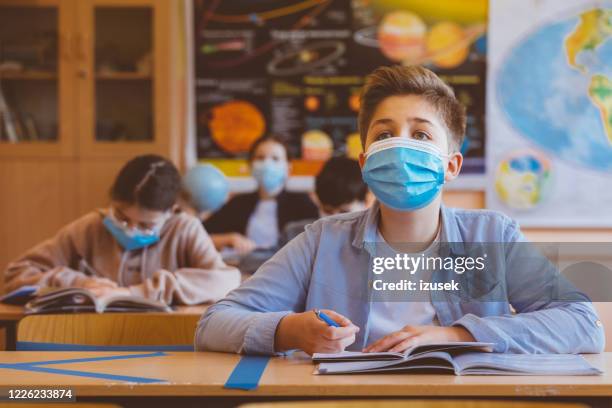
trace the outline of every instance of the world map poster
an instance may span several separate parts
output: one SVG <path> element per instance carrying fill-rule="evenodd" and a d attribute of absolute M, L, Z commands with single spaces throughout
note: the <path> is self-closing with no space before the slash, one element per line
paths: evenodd
<path fill-rule="evenodd" d="M 577 0 L 491 0 L 490 5 L 488 61 L 489 67 L 487 93 L 487 206 L 508 213 L 524 226 L 563 227 L 612 227 L 612 79 L 612 2 Z"/>
<path fill-rule="evenodd" d="M 284 138 L 292 157 L 292 176 L 315 176 L 323 162 L 334 154 L 357 158 L 362 150 L 357 128 L 359 95 L 365 76 L 378 66 L 397 64 L 420 64 L 432 69 L 453 87 L 459 99 L 467 106 L 468 116 L 467 138 L 462 148 L 465 158 L 464 174 L 478 176 L 482 182 L 485 171 L 485 128 L 486 34 L 487 0 L 400 0 L 258 0 L 206 1 L 194 0 L 194 36 L 195 90 L 198 158 L 213 163 L 229 176 L 248 177 L 247 150 L 254 140 L 269 132 Z"/>

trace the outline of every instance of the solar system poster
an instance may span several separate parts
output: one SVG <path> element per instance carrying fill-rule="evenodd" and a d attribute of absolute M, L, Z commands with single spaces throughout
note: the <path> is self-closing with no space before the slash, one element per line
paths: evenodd
<path fill-rule="evenodd" d="M 397 64 L 421 64 L 435 71 L 454 88 L 459 99 L 468 107 L 467 139 L 462 148 L 465 157 L 463 174 L 484 175 L 485 129 L 484 117 L 486 70 L 486 0 L 443 1 L 409 0 L 258 0 L 206 1 L 194 0 L 195 85 L 198 158 L 216 165 L 229 176 L 248 177 L 247 152 L 254 140 L 267 133 L 276 134 L 286 141 L 292 157 L 292 175 L 315 176 L 324 161 L 335 154 L 357 158 L 361 150 L 357 128 L 358 96 L 366 75 L 378 66 Z"/>

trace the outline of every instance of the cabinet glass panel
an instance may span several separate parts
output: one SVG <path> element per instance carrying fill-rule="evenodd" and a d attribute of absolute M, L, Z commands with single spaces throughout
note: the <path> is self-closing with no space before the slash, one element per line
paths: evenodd
<path fill-rule="evenodd" d="M 153 98 L 153 10 L 148 7 L 96 7 L 94 16 L 95 20 L 95 85 L 96 113 L 95 136 L 97 142 L 109 142 L 153 141 L 154 137 Z"/>
<path fill-rule="evenodd" d="M 38 6 L 0 5 L 0 143 L 53 142 L 58 140 L 58 13 L 57 7 Z"/>

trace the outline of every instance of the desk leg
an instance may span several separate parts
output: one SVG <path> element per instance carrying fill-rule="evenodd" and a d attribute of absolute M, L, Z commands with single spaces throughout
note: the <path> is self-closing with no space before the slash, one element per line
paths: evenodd
<path fill-rule="evenodd" d="M 12 321 L 6 323 L 4 327 L 5 329 L 5 349 L 8 351 L 16 351 L 17 335 L 17 321 Z"/>

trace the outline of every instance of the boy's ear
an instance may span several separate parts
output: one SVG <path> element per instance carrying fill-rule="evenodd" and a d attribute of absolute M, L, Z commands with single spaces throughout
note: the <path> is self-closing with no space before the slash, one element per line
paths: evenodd
<path fill-rule="evenodd" d="M 365 154 L 362 152 L 359 153 L 359 157 L 358 159 L 360 168 L 363 169 L 363 167 L 365 163 Z"/>
<path fill-rule="evenodd" d="M 455 179 L 459 175 L 462 165 L 463 161 L 463 157 L 461 153 L 457 151 L 450 153 L 450 155 L 447 170 L 445 174 L 445 182 L 449 182 Z"/>

